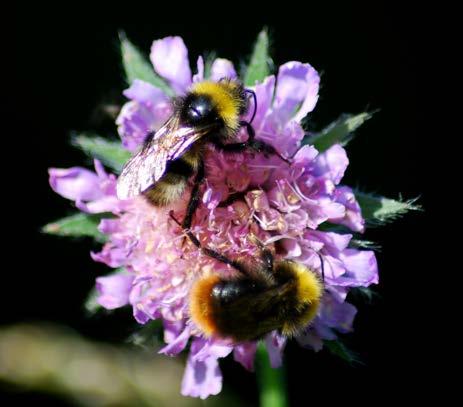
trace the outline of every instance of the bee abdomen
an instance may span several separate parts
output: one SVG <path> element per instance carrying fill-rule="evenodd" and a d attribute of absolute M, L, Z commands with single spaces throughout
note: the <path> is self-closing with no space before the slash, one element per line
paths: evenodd
<path fill-rule="evenodd" d="M 155 206 L 166 206 L 178 200 L 184 192 L 187 186 L 188 180 L 194 172 L 193 166 L 182 157 L 169 163 L 167 170 L 163 177 L 154 185 L 144 193 L 145 198 L 152 204 Z"/>

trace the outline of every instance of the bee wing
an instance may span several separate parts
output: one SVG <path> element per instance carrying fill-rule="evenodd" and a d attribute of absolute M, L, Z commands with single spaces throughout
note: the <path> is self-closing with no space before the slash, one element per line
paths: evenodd
<path fill-rule="evenodd" d="M 195 142 L 213 129 L 216 125 L 210 125 L 199 127 L 193 127 L 181 125 L 177 116 L 172 116 L 151 138 L 147 140 L 141 150 L 130 159 L 125 165 L 117 181 L 117 195 L 119 199 L 126 199 L 138 195 L 146 190 L 158 181 L 165 174 L 167 163 L 178 158 Z"/>

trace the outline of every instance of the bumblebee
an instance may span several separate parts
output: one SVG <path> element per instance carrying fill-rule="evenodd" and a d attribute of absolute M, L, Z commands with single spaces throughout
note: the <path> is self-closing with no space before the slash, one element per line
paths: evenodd
<path fill-rule="evenodd" d="M 273 253 L 254 237 L 249 236 L 258 247 L 260 254 L 254 262 L 230 259 L 211 249 L 202 247 L 198 239 L 191 232 L 185 231 L 189 238 L 203 253 L 234 268 L 238 273 L 232 277 L 224 277 L 217 274 L 211 274 L 198 279 L 191 288 L 189 300 L 190 316 L 206 337 L 215 336 L 231 339 L 235 342 L 260 339 L 266 334 L 274 330 L 279 330 L 283 335 L 290 337 L 305 329 L 317 314 L 323 293 L 323 285 L 317 274 L 301 263 L 287 260 L 275 261 Z M 178 223 L 171 211 L 171 217 Z"/>
<path fill-rule="evenodd" d="M 255 133 L 251 125 L 256 112 L 256 97 L 254 92 L 244 88 L 240 82 L 234 80 L 226 79 L 218 82 L 204 81 L 195 83 L 185 96 L 173 100 L 174 113 L 159 130 L 148 135 L 141 150 L 126 163 L 117 181 L 117 194 L 120 199 L 126 199 L 142 194 L 155 206 L 166 206 L 178 200 L 184 192 L 192 175 L 196 174 L 189 204 L 183 226 L 188 229 L 197 204 L 199 185 L 204 177 L 203 157 L 206 143 L 212 143 L 215 147 L 224 151 L 239 152 L 249 147 L 257 152 L 278 154 L 272 146 L 254 139 Z M 254 110 L 250 123 L 239 119 L 248 111 L 248 95 L 254 97 Z M 239 143 L 231 143 L 243 125 L 248 131 L 248 141 Z"/>

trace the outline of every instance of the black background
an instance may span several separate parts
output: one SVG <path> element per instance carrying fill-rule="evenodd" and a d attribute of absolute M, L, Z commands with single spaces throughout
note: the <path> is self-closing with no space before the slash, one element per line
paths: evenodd
<path fill-rule="evenodd" d="M 12 129 L 5 137 L 18 144 L 11 150 L 13 194 L 6 198 L 13 209 L 8 217 L 8 239 L 12 247 L 5 254 L 10 265 L 4 267 L 7 295 L 1 323 L 42 320 L 58 322 L 75 328 L 88 337 L 118 342 L 129 332 L 130 312 L 118 312 L 113 316 L 88 320 L 80 306 L 98 274 L 105 272 L 102 265 L 93 263 L 87 253 L 95 246 L 88 240 L 73 242 L 40 234 L 39 226 L 72 212 L 71 204 L 50 191 L 47 180 L 47 167 L 68 167 L 85 163 L 83 155 L 69 146 L 69 130 L 97 129 L 104 134 L 115 135 L 115 127 L 108 121 L 101 121 L 95 106 L 106 101 L 123 102 L 120 93 L 124 86 L 117 39 L 117 31 L 123 29 L 132 41 L 148 53 L 152 40 L 169 35 L 181 35 L 186 42 L 192 63 L 203 50 L 213 50 L 237 64 L 249 55 L 254 38 L 264 25 L 269 27 L 275 66 L 290 60 L 309 62 L 323 74 L 319 101 L 312 118 L 314 125 L 323 126 L 343 112 L 357 113 L 366 109 L 381 109 L 359 132 L 348 148 L 350 163 L 344 182 L 394 198 L 402 194 L 404 198 L 421 197 L 419 202 L 426 210 L 422 213 L 413 213 L 385 228 L 368 230 L 366 237 L 381 244 L 382 250 L 378 255 L 381 281 L 377 290 L 381 296 L 372 306 L 361 306 L 349 343 L 360 353 L 365 365 L 352 367 L 324 352 L 315 355 L 292 344 L 287 349 L 290 397 L 293 405 L 305 405 L 316 399 L 334 402 L 340 400 L 366 402 L 371 398 L 393 397 L 399 391 L 414 398 L 413 382 L 423 379 L 432 328 L 423 315 L 423 306 L 420 302 L 420 283 L 430 267 L 423 246 L 432 208 L 425 171 L 427 165 L 423 147 L 431 137 L 423 123 L 429 120 L 426 110 L 432 79 L 422 51 L 431 47 L 424 18 L 419 7 L 392 6 L 389 2 L 371 4 L 327 2 L 322 4 L 308 3 L 304 8 L 292 3 L 288 15 L 267 5 L 255 18 L 232 4 L 214 14 L 180 14 L 182 5 L 173 10 L 140 7 L 125 14 L 114 4 L 109 9 L 38 7 L 17 10 L 15 25 L 15 72 L 10 82 L 13 112 L 8 121 Z M 254 377 L 232 363 L 224 362 L 225 382 L 242 393 L 244 398 L 255 402 Z M 15 402 L 35 400 L 38 394 L 9 394 Z M 62 401 L 39 396 L 48 403 Z"/>

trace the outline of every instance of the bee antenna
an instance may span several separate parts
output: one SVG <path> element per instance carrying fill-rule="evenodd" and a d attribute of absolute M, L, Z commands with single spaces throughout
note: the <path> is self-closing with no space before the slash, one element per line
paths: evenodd
<path fill-rule="evenodd" d="M 254 102 L 254 110 L 251 118 L 249 122 L 251 124 L 253 121 L 255 117 L 257 110 L 257 99 L 256 95 L 254 91 L 250 89 L 245 89 L 245 92 L 251 94 L 253 98 Z"/>

